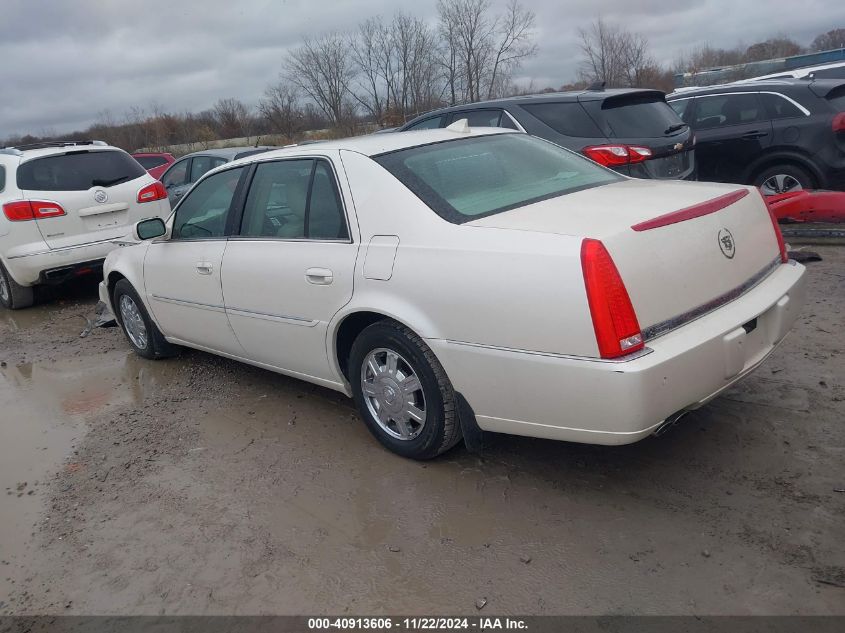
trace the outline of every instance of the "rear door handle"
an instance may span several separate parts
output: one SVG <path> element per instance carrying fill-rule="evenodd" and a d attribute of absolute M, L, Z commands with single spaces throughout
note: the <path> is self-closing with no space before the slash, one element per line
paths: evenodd
<path fill-rule="evenodd" d="M 767 136 L 768 134 L 767 132 L 755 131 L 751 131 L 742 135 L 742 139 L 755 139 Z"/>
<path fill-rule="evenodd" d="M 213 266 L 211 262 L 197 262 L 196 269 L 198 273 L 204 275 L 208 275 L 212 274 L 213 270 Z"/>
<path fill-rule="evenodd" d="M 331 270 L 323 268 L 310 268 L 305 271 L 305 276 L 308 282 L 317 285 L 327 285 L 333 283 L 333 273 Z"/>

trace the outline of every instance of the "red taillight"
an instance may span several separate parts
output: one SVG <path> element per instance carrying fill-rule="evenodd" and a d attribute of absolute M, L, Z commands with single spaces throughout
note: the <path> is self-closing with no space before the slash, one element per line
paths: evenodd
<path fill-rule="evenodd" d="M 602 358 L 614 358 L 634 352 L 643 348 L 644 344 L 637 317 L 622 279 L 611 257 L 601 241 L 587 238 L 582 241 L 581 258 L 586 291 L 599 351 Z"/>
<path fill-rule="evenodd" d="M 764 198 L 769 214 L 775 234 L 780 254 L 781 262 L 786 264 L 788 261 L 788 255 L 782 233 L 779 227 L 778 221 L 772 208 L 764 196 Z"/>
<path fill-rule="evenodd" d="M 140 190 L 137 195 L 137 203 L 143 203 L 164 199 L 168 197 L 166 189 L 160 181 L 156 181 Z"/>
<path fill-rule="evenodd" d="M 845 112 L 840 112 L 839 114 L 835 115 L 832 121 L 832 128 L 834 132 L 845 132 Z"/>
<path fill-rule="evenodd" d="M 590 146 L 583 148 L 582 152 L 589 158 L 602 165 L 610 167 L 614 167 L 641 162 L 651 158 L 653 154 L 650 148 L 642 146 L 631 146 L 618 144 L 616 145 L 602 145 Z"/>
<path fill-rule="evenodd" d="M 66 215 L 65 210 L 57 203 L 45 201 L 18 201 L 9 203 L 3 205 L 3 210 L 6 217 L 11 221 L 25 221 L 37 219 L 44 219 Z"/>

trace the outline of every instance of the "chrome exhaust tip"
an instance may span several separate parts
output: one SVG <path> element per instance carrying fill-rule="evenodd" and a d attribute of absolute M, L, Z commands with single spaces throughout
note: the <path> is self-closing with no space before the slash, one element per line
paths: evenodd
<path fill-rule="evenodd" d="M 659 436 L 666 432 L 669 428 L 673 426 L 690 411 L 685 409 L 674 413 L 667 417 L 655 430 L 653 434 L 655 436 Z"/>

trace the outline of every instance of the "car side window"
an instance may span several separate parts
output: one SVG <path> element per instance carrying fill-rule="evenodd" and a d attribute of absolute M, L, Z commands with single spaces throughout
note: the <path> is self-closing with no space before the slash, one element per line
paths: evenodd
<path fill-rule="evenodd" d="M 405 131 L 429 129 L 433 129 L 441 127 L 443 116 L 432 117 L 416 123 L 408 127 Z"/>
<path fill-rule="evenodd" d="M 245 167 L 239 167 L 215 174 L 198 183 L 183 199 L 176 210 L 171 239 L 183 240 L 220 238 L 225 236 L 226 224 L 235 191 Z"/>
<path fill-rule="evenodd" d="M 195 156 L 192 161 L 190 173 L 189 183 L 196 182 L 203 175 L 214 167 L 226 162 L 225 160 L 210 156 Z"/>
<path fill-rule="evenodd" d="M 765 113 L 757 94 L 751 93 L 740 93 L 738 94 L 728 94 L 700 97 L 696 98 L 696 112 L 693 127 L 697 129 L 708 129 L 756 122 L 765 119 Z"/>
<path fill-rule="evenodd" d="M 342 207 L 332 171 L 327 161 L 314 159 L 292 159 L 262 163 L 257 166 L 246 201 L 240 235 L 244 237 L 257 237 L 287 239 L 310 239 L 321 240 L 348 239 L 348 232 Z"/>
<path fill-rule="evenodd" d="M 680 100 L 668 101 L 668 103 L 676 113 L 682 120 L 686 122 L 688 121 L 687 117 L 689 112 L 689 107 L 693 99 L 678 99 Z"/>
<path fill-rule="evenodd" d="M 454 113 L 451 117 L 451 122 L 455 122 L 466 118 L 470 127 L 498 127 L 502 112 L 501 110 L 489 109 L 483 110 L 472 110 Z"/>
<path fill-rule="evenodd" d="M 182 159 L 172 165 L 162 177 L 162 183 L 167 187 L 182 186 L 186 181 L 188 166 L 191 159 Z"/>
<path fill-rule="evenodd" d="M 768 93 L 761 93 L 760 96 L 764 104 L 768 118 L 773 119 L 777 119 L 799 117 L 806 115 L 792 102 L 780 95 Z"/>

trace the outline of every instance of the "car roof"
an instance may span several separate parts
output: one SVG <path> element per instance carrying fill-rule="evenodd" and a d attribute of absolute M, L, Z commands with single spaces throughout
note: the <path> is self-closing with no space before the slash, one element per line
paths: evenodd
<path fill-rule="evenodd" d="M 78 141 L 74 142 L 54 142 L 37 143 L 29 145 L 13 146 L 0 149 L 0 154 L 10 155 L 18 157 L 23 161 L 27 161 L 31 159 L 66 153 L 70 151 L 124 151 L 119 148 L 107 144 L 101 141 Z"/>
<path fill-rule="evenodd" d="M 314 150 L 331 152 L 343 150 L 359 153 L 370 157 L 403 149 L 463 138 L 484 136 L 509 133 L 521 133 L 511 129 L 475 127 L 466 132 L 457 132 L 447 128 L 402 132 L 404 133 L 369 135 L 295 145 L 242 158 L 234 163 L 241 164 L 281 157 L 315 154 Z"/>
<path fill-rule="evenodd" d="M 272 146 L 240 146 L 239 147 L 213 148 L 194 152 L 184 155 L 183 158 L 198 156 L 210 156 L 224 158 L 232 160 L 239 154 L 245 152 L 258 152 L 263 150 L 274 149 Z"/>
<path fill-rule="evenodd" d="M 754 80 L 745 80 L 723 84 L 694 87 L 686 87 L 677 90 L 666 97 L 669 101 L 713 92 L 774 91 L 788 92 L 793 89 L 809 88 L 816 94 L 828 92 L 832 89 L 845 83 L 842 79 L 820 79 L 812 81 L 805 79 L 796 79 L 784 78 L 782 79 Z"/>
<path fill-rule="evenodd" d="M 440 108 L 422 114 L 407 122 L 410 123 L 434 115 L 448 113 L 456 111 L 482 109 L 494 107 L 499 108 L 514 105 L 601 100 L 612 97 L 623 95 L 643 93 L 654 93 L 665 94 L 659 90 L 647 88 L 615 88 L 611 89 L 587 89 L 575 91 L 565 91 L 506 97 L 496 99 L 456 105 Z"/>

